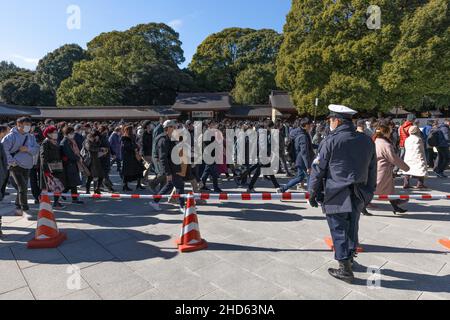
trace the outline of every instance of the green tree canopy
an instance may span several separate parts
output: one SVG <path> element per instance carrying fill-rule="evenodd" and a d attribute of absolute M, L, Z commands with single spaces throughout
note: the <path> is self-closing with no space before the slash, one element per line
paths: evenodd
<path fill-rule="evenodd" d="M 396 95 L 381 85 L 379 79 L 385 64 L 391 60 L 391 55 L 401 36 L 400 25 L 426 0 L 346 0 L 336 1 L 294 0 L 284 28 L 284 39 L 277 61 L 277 82 L 278 86 L 291 92 L 294 101 L 302 113 L 313 113 L 315 98 L 319 97 L 323 105 L 319 112 L 323 114 L 326 110 L 325 105 L 332 103 L 342 103 L 361 111 L 388 110 L 395 101 Z M 370 5 L 378 5 L 381 9 L 381 30 L 372 30 L 367 27 L 367 11 Z"/>
<path fill-rule="evenodd" d="M 429 96 L 437 98 L 438 103 L 442 101 L 443 96 L 450 97 L 450 10 L 448 0 L 431 0 L 404 19 L 401 28 L 401 37 L 392 53 L 392 60 L 384 65 L 380 81 L 385 89 L 394 93 L 401 99 L 400 103 L 404 103 L 412 107 L 425 106 L 422 102 L 425 97 Z"/>
<path fill-rule="evenodd" d="M 269 64 L 265 65 L 252 65 L 238 75 L 235 87 L 232 92 L 232 94 L 234 101 L 240 104 L 266 104 L 271 91 L 276 88 L 275 77 L 275 69 L 273 64 Z"/>
<path fill-rule="evenodd" d="M 6 79 L 15 73 L 19 72 L 20 71 L 24 71 L 24 69 L 17 67 L 14 63 L 5 61 L 0 61 L 0 82 Z"/>
<path fill-rule="evenodd" d="M 19 71 L 10 76 L 5 80 L 0 83 L 0 96 L 3 101 L 8 104 L 16 105 L 31 106 L 35 106 L 40 105 L 41 101 L 41 90 L 39 85 L 35 80 L 35 74 L 30 71 Z"/>
<path fill-rule="evenodd" d="M 267 29 L 259 30 L 236 28 L 230 28 L 217 33 L 213 34 L 206 38 L 198 48 L 189 67 L 190 70 L 194 73 L 198 86 L 207 91 L 231 91 L 235 87 L 237 76 L 250 65 L 263 65 L 273 63 L 276 59 L 277 54 L 282 41 L 282 36 L 275 31 Z"/>
<path fill-rule="evenodd" d="M 75 44 L 69 44 L 63 46 L 48 54 L 44 58 L 39 61 L 36 71 L 36 79 L 44 90 L 50 91 L 54 96 L 54 101 L 56 98 L 56 93 L 62 81 L 68 78 L 72 75 L 72 70 L 74 63 L 86 59 L 85 51 L 79 46 Z"/>
<path fill-rule="evenodd" d="M 188 74 L 179 69 L 178 64 L 184 61 L 183 52 L 178 34 L 167 25 L 151 23 L 144 25 L 139 25 L 123 32 L 116 31 L 101 34 L 87 44 L 90 60 L 85 61 L 75 64 L 72 77 L 64 81 L 58 91 L 58 106 L 113 105 L 173 104 L 177 91 L 191 84 L 192 80 Z"/>

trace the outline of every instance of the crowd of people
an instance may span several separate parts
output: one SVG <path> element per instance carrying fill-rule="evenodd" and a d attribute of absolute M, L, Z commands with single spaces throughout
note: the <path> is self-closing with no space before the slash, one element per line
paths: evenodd
<path fill-rule="evenodd" d="M 37 205 L 42 191 L 66 194 L 114 192 L 118 191 L 129 192 L 133 191 L 130 184 L 135 183 L 135 190 L 148 190 L 155 194 L 184 193 L 185 183 L 191 184 L 193 192 L 223 192 L 221 183 L 226 180 L 234 181 L 236 188 L 244 188 L 246 192 L 253 193 L 266 165 L 261 163 L 258 152 L 256 161 L 252 162 L 246 150 L 244 164 L 226 163 L 177 164 L 171 156 L 177 143 L 172 138 L 174 130 L 182 128 L 194 136 L 194 122 L 189 120 L 184 122 L 161 118 L 159 122 L 146 121 L 130 123 L 121 122 L 102 122 L 84 121 L 55 123 L 51 118 L 41 123 L 25 117 L 0 126 L 0 201 L 6 196 L 8 183 L 17 190 L 15 215 L 20 216 L 29 211 L 28 190 L 30 185 L 32 197 Z M 446 178 L 445 171 L 449 164 L 449 121 L 430 120 L 422 129 L 412 113 L 403 123 L 396 123 L 390 118 L 382 119 L 354 120 L 354 130 L 369 137 L 375 142 L 378 170 L 376 194 L 395 194 L 395 176 L 402 176 L 404 189 L 411 189 L 413 180 L 417 180 L 415 188 L 426 189 L 426 180 L 430 166 L 438 178 Z M 268 133 L 279 130 L 279 171 L 263 176 L 272 183 L 275 191 L 283 193 L 293 189 L 305 190 L 319 146 L 332 131 L 327 121 L 315 123 L 306 117 L 292 122 L 267 120 L 259 121 L 239 121 L 228 119 L 219 122 L 212 120 L 203 121 L 203 130 L 210 129 L 219 130 L 225 137 L 227 129 L 240 129 L 244 132 L 265 129 Z M 394 213 L 405 213 L 402 201 L 391 201 Z M 111 179 L 112 170 L 117 170 L 122 182 L 120 187 L 114 184 Z M 52 203 L 55 209 L 64 209 L 60 196 L 55 196 Z M 199 144 L 205 149 L 212 141 L 193 140 L 192 144 Z M 285 185 L 280 185 L 276 174 L 285 176 L 290 181 Z M 161 210 L 157 200 L 149 203 L 155 211 Z M 72 204 L 79 205 L 84 203 L 77 197 L 72 197 Z M 180 199 L 180 208 L 184 206 L 184 200 Z M 208 180 L 212 181 L 212 190 L 208 185 Z M 363 214 L 371 215 L 365 208 Z"/>

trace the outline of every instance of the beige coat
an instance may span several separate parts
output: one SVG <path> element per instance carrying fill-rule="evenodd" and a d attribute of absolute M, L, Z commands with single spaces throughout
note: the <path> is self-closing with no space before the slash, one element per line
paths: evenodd
<path fill-rule="evenodd" d="M 391 195 L 395 194 L 395 187 L 393 175 L 393 171 L 395 166 L 399 167 L 402 171 L 409 171 L 408 165 L 395 153 L 395 149 L 391 143 L 384 139 L 378 139 L 375 141 L 376 149 L 378 166 L 377 177 L 377 188 L 375 194 L 378 195 Z"/>
<path fill-rule="evenodd" d="M 405 146 L 405 154 L 404 161 L 410 168 L 409 172 L 404 172 L 404 174 L 416 177 L 425 177 L 427 174 L 427 165 L 424 144 L 422 140 L 418 135 L 412 135 L 406 139 Z"/>

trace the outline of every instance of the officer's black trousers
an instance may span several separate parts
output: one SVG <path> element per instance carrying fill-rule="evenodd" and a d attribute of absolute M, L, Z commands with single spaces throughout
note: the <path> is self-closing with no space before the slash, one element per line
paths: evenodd
<path fill-rule="evenodd" d="M 327 219 L 331 233 L 335 249 L 335 259 L 338 261 L 342 261 L 350 259 L 357 249 L 359 242 L 358 234 L 359 230 L 359 226 L 360 212 L 354 209 L 352 213 L 343 213 L 337 214 L 327 215 Z"/>

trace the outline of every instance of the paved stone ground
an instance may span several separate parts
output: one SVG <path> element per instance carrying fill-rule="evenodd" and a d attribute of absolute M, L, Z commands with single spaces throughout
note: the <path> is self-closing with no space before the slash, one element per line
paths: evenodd
<path fill-rule="evenodd" d="M 4 218 L 6 239 L 0 242 L 0 299 L 253 299 L 450 299 L 450 256 L 448 251 L 437 243 L 438 239 L 450 236 L 450 201 L 414 202 L 408 205 L 410 213 L 402 217 L 394 217 L 387 204 L 379 203 L 374 217 L 361 217 L 361 241 L 366 251 L 358 259 L 359 265 L 356 269 L 357 283 L 351 286 L 330 278 L 327 273 L 327 268 L 335 265 L 332 254 L 324 244 L 323 238 L 329 234 L 325 218 L 319 210 L 314 210 L 301 202 L 269 203 L 265 202 L 227 203 L 212 202 L 198 208 L 202 236 L 209 242 L 209 249 L 191 254 L 180 254 L 175 250 L 174 240 L 181 229 L 182 215 L 172 206 L 163 204 L 164 212 L 154 214 L 145 201 L 88 201 L 82 206 L 68 206 L 66 210 L 56 212 L 59 228 L 68 233 L 68 240 L 57 249 L 33 251 L 26 249 L 26 242 L 33 237 L 36 222 L 15 218 Z M 428 182 L 434 193 L 450 193 L 450 181 L 431 178 Z M 80 289 L 73 289 L 71 279 L 71 265 L 81 269 Z M 368 285 L 371 275 L 369 267 L 376 269 L 382 277 L 378 289 Z M 235 184 L 225 183 L 226 190 L 232 191 Z M 260 181 L 259 186 L 270 186 L 264 181 Z M 266 187 L 257 191 L 273 191 Z M 37 214 L 37 205 L 32 210 Z"/>

